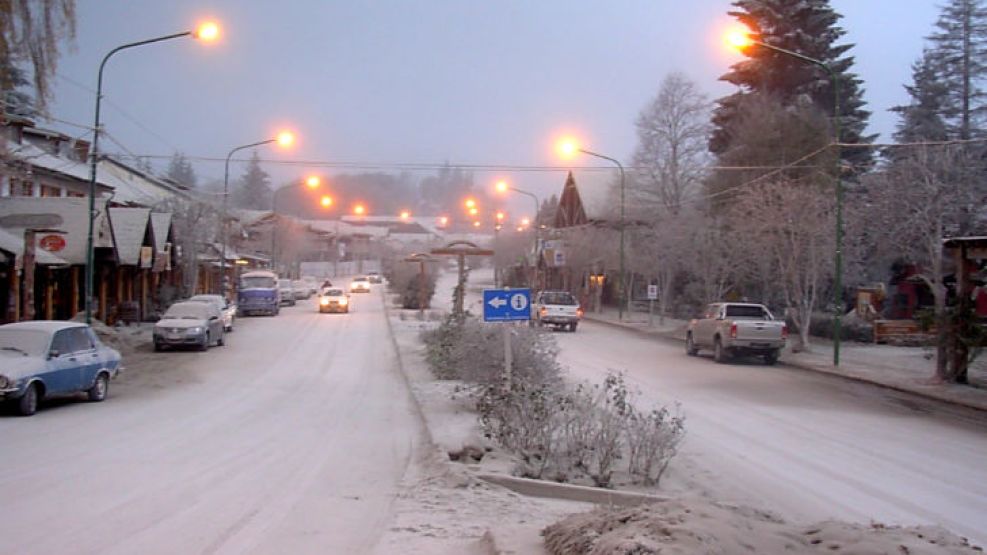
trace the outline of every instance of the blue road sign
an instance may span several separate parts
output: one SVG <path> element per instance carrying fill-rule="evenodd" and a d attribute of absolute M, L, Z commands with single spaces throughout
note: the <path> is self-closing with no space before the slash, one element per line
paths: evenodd
<path fill-rule="evenodd" d="M 530 321 L 531 289 L 493 289 L 483 291 L 483 318 L 485 322 L 510 321 Z"/>

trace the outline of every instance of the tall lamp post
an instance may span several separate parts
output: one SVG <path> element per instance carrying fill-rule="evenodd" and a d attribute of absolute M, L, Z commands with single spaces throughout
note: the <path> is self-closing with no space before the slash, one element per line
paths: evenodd
<path fill-rule="evenodd" d="M 747 30 L 737 30 L 728 34 L 727 40 L 731 45 L 740 50 L 753 45 L 759 46 L 819 67 L 827 72 L 833 88 L 833 130 L 835 198 L 836 202 L 835 243 L 834 312 L 834 322 L 833 365 L 839 367 L 841 332 L 841 323 L 843 310 L 842 293 L 842 265 L 843 221 L 842 210 L 843 198 L 840 155 L 841 120 L 840 107 L 840 83 L 838 74 L 830 65 L 820 60 L 780 47 L 754 40 Z"/>
<path fill-rule="evenodd" d="M 189 36 L 206 41 L 212 41 L 219 37 L 219 27 L 214 23 L 204 23 L 194 31 L 186 31 L 121 45 L 113 49 L 105 55 L 100 64 L 98 72 L 95 108 L 93 139 L 90 158 L 90 175 L 88 197 L 88 225 L 85 280 L 85 315 L 86 323 L 92 323 L 92 304 L 94 273 L 94 239 L 95 205 L 97 174 L 97 169 L 99 158 L 99 140 L 101 124 L 100 118 L 102 93 L 103 73 L 108 60 L 119 51 L 132 48 Z"/>
<path fill-rule="evenodd" d="M 618 272 L 619 286 L 619 296 L 618 319 L 622 322 L 624 309 L 626 302 L 626 295 L 624 278 L 625 268 L 625 169 L 617 159 L 582 148 L 572 139 L 564 139 L 558 146 L 560 153 L 565 157 L 570 158 L 577 153 L 581 153 L 608 161 L 616 165 L 619 171 L 620 181 L 619 258 L 619 268 Z"/>
<path fill-rule="evenodd" d="M 504 193 L 511 191 L 530 197 L 533 201 L 533 205 L 534 211 L 533 215 L 534 235 L 534 244 L 533 255 L 535 258 L 535 278 L 537 283 L 538 252 L 540 233 L 540 226 L 538 220 L 538 215 L 540 206 L 540 202 L 538 198 L 535 194 L 511 186 L 505 181 L 499 181 L 495 187 L 497 192 Z"/>
<path fill-rule="evenodd" d="M 220 255 L 220 280 L 222 289 L 220 292 L 224 297 L 228 296 L 225 286 L 225 276 L 228 239 L 228 214 L 229 180 L 229 168 L 232 157 L 236 152 L 247 149 L 273 143 L 277 143 L 283 147 L 289 147 L 294 141 L 294 137 L 292 133 L 283 131 L 275 138 L 243 145 L 231 149 L 225 159 L 224 172 L 224 185 L 222 201 L 222 251 Z"/>

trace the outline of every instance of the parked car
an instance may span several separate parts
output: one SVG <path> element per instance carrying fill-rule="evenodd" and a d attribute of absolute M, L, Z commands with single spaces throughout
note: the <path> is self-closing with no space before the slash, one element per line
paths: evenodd
<path fill-rule="evenodd" d="M 230 303 L 221 295 L 215 294 L 201 294 L 192 296 L 188 301 L 199 302 L 205 302 L 214 304 L 220 311 L 222 317 L 225 332 L 232 332 L 234 328 L 234 321 L 237 310 L 237 305 Z"/>
<path fill-rule="evenodd" d="M 295 306 L 296 300 L 292 283 L 290 279 L 277 279 L 277 286 L 279 294 L 280 304 L 291 306 Z"/>
<path fill-rule="evenodd" d="M 122 370 L 120 353 L 102 343 L 87 324 L 64 321 L 26 321 L 0 326 L 0 401 L 14 402 L 20 415 L 29 416 L 35 413 L 41 401 L 54 396 L 85 392 L 91 402 L 100 402 L 106 398 L 110 380 Z"/>
<path fill-rule="evenodd" d="M 754 355 L 763 357 L 766 364 L 771 365 L 775 364 L 787 339 L 788 331 L 784 322 L 776 320 L 765 306 L 759 304 L 722 302 L 708 305 L 702 317 L 689 322 L 686 334 L 686 353 L 695 357 L 701 349 L 712 349 L 715 361 L 722 363 L 737 355 Z"/>
<path fill-rule="evenodd" d="M 311 298 L 312 293 L 309 287 L 306 283 L 301 280 L 292 280 L 292 286 L 294 294 L 296 300 L 303 300 Z"/>
<path fill-rule="evenodd" d="M 320 292 L 319 281 L 316 277 L 312 276 L 303 276 L 302 280 L 306 285 L 310 291 L 310 295 L 316 295 Z"/>
<path fill-rule="evenodd" d="M 173 303 L 153 328 L 154 351 L 160 351 L 165 347 L 196 347 L 200 350 L 206 350 L 213 342 L 217 346 L 224 346 L 224 329 L 222 317 L 217 306 L 211 303 L 188 301 Z"/>
<path fill-rule="evenodd" d="M 365 293 L 370 292 L 371 288 L 369 279 L 365 276 L 357 276 L 352 279 L 350 283 L 350 292 L 363 292 Z"/>
<path fill-rule="evenodd" d="M 237 298 L 238 311 L 240 315 L 247 315 L 260 312 L 274 316 L 278 314 L 280 307 L 280 299 L 277 287 L 277 275 L 269 271 L 260 270 L 247 272 L 240 276 Z"/>
<path fill-rule="evenodd" d="M 578 301 L 569 291 L 553 291 L 547 290 L 539 293 L 535 298 L 532 308 L 532 318 L 537 326 L 551 325 L 557 329 L 568 330 L 575 332 L 583 313 Z"/>
<path fill-rule="evenodd" d="M 372 271 L 367 274 L 368 281 L 372 284 L 382 284 L 382 276 L 378 272 Z"/>
<path fill-rule="evenodd" d="M 320 292 L 319 301 L 319 309 L 320 313 L 337 312 L 348 313 L 350 300 L 349 295 L 340 288 L 325 288 Z"/>

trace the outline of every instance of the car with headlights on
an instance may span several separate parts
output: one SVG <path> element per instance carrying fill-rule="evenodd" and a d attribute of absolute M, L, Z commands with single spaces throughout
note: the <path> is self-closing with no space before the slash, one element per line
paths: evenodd
<path fill-rule="evenodd" d="M 236 304 L 228 302 L 222 295 L 214 294 L 199 294 L 191 297 L 187 300 L 194 302 L 202 302 L 211 303 L 218 307 L 223 320 L 224 332 L 233 332 L 235 316 L 237 312 L 237 308 Z"/>
<path fill-rule="evenodd" d="M 371 291 L 370 280 L 365 276 L 357 276 L 352 279 L 350 283 L 350 292 L 356 293 L 357 292 L 368 293 Z"/>
<path fill-rule="evenodd" d="M 319 299 L 319 313 L 325 313 L 338 312 L 349 313 L 350 296 L 340 288 L 325 288 L 320 292 Z"/>
<path fill-rule="evenodd" d="M 120 353 L 102 343 L 87 324 L 68 321 L 27 321 L 0 325 L 0 401 L 14 402 L 20 415 L 29 416 L 36 412 L 41 401 L 51 397 L 85 392 L 91 402 L 100 402 L 106 398 L 110 380 L 122 370 Z"/>
<path fill-rule="evenodd" d="M 210 345 L 224 346 L 224 329 L 222 317 L 216 305 L 210 303 L 187 301 L 173 303 L 153 328 L 154 351 L 160 351 L 165 347 L 194 347 L 205 351 Z"/>

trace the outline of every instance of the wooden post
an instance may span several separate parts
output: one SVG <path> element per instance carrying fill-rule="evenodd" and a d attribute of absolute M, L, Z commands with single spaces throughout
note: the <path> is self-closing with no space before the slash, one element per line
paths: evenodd
<path fill-rule="evenodd" d="M 46 281 L 45 315 L 45 320 L 54 320 L 54 291 L 56 285 L 52 277 L 52 271 L 47 268 Z"/>
<path fill-rule="evenodd" d="M 21 311 L 21 306 L 20 302 L 21 296 L 21 282 L 22 270 L 18 270 L 15 263 L 12 273 L 11 293 L 13 309 L 13 321 L 15 322 L 20 321 Z"/>
<path fill-rule="evenodd" d="M 100 272 L 100 282 L 99 289 L 98 308 L 99 319 L 106 323 L 107 319 L 108 284 L 106 278 L 108 273 L 105 269 Z"/>
<path fill-rule="evenodd" d="M 70 304 L 71 302 L 70 318 L 73 318 L 79 311 L 79 302 L 80 298 L 79 283 L 79 266 L 72 266 L 70 272 L 71 283 Z"/>
<path fill-rule="evenodd" d="M 505 383 L 506 389 L 509 393 L 512 388 L 512 356 L 511 333 L 511 326 L 505 323 L 501 325 L 503 331 L 505 363 Z"/>
<path fill-rule="evenodd" d="M 35 232 L 31 229 L 26 229 L 24 234 L 23 277 L 23 284 L 24 288 L 22 313 L 25 320 L 33 320 L 35 317 L 34 298 L 35 276 Z"/>

